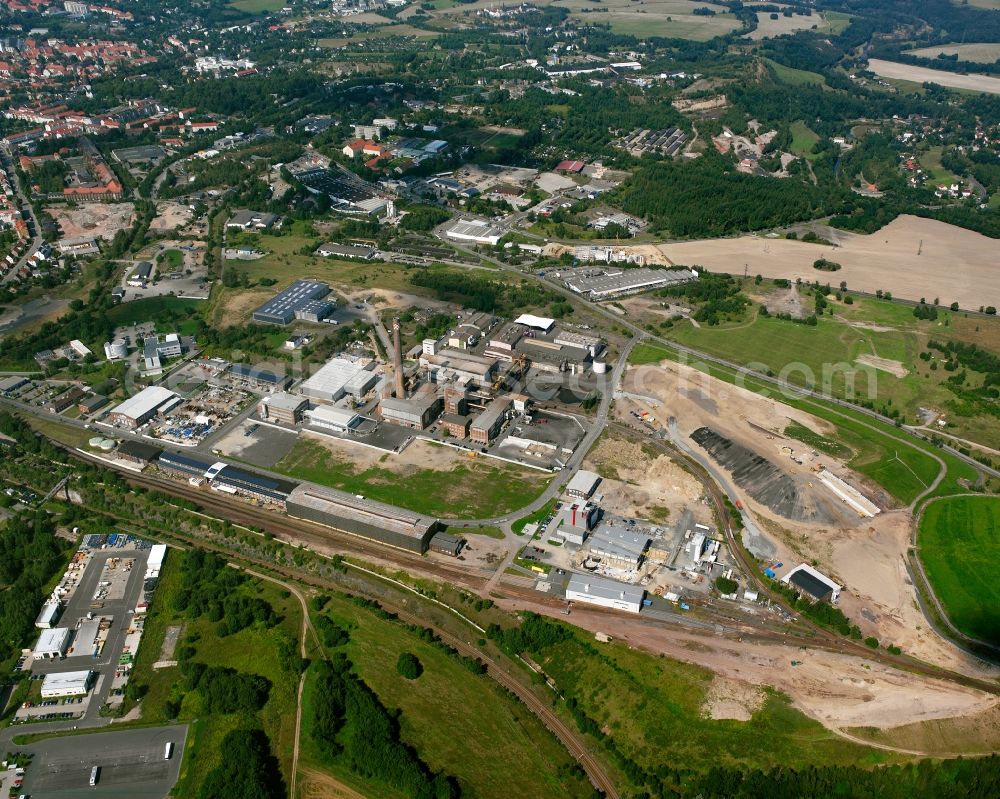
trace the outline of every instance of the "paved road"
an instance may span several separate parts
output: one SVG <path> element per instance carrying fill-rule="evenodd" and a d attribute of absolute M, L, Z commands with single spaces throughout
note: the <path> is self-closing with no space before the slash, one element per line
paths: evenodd
<path fill-rule="evenodd" d="M 29 217 L 28 223 L 29 231 L 33 233 L 33 238 L 25 253 L 0 280 L 0 284 L 7 283 L 13 280 L 16 273 L 44 241 L 39 224 L 31 205 L 21 186 L 13 165 L 13 157 L 9 148 L 3 147 L 0 151 L 0 159 L 4 161 L 4 166 L 11 180 L 12 187 L 14 188 L 21 207 L 27 210 Z"/>

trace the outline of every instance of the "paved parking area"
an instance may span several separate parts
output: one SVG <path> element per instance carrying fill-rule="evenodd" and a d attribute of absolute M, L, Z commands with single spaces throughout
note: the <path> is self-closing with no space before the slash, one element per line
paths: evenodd
<path fill-rule="evenodd" d="M 69 799 L 73 797 L 148 799 L 160 799 L 170 792 L 178 778 L 187 732 L 186 724 L 166 727 L 75 735 L 42 741 L 25 748 L 34 755 L 34 762 L 27 770 L 22 791 L 35 799 Z M 91 770 L 95 765 L 100 768 L 97 785 L 90 787 Z M 164 759 L 166 742 L 174 743 L 171 759 Z"/>

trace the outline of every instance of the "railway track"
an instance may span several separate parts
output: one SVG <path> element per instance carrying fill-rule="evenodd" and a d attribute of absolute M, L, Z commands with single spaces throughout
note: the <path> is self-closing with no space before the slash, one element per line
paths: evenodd
<path fill-rule="evenodd" d="M 485 664 L 488 676 L 519 699 L 561 743 L 584 770 L 592 784 L 609 799 L 620 799 L 617 787 L 602 765 L 580 737 L 554 712 L 552 708 L 519 680 L 499 662 L 454 634 L 386 597 L 384 593 L 369 592 L 367 596 L 409 624 L 432 629 L 442 640 L 466 656 L 479 659 Z M 276 564 L 258 557 L 242 554 L 236 555 L 226 547 L 189 534 L 173 532 L 166 537 L 185 546 L 192 546 L 217 552 L 254 577 L 281 583 L 269 574 L 276 574 L 287 580 L 325 590 L 344 590 L 344 585 L 291 566 Z M 345 567 L 358 570 L 369 580 L 381 579 L 368 570 L 345 563 Z M 310 620 L 302 630 L 313 630 Z M 351 587 L 353 593 L 366 593 Z M 392 582 L 392 587 L 398 589 L 400 584 Z M 256 568 L 251 568 L 244 564 L 251 564 Z"/>
<path fill-rule="evenodd" d="M 611 422 L 610 426 L 631 438 L 651 444 L 669 457 L 682 462 L 697 477 L 712 499 L 730 548 L 739 561 L 743 571 L 759 593 L 800 620 L 810 631 L 811 637 L 807 639 L 777 635 L 772 639 L 777 643 L 804 645 L 877 662 L 904 671 L 922 676 L 949 681 L 996 695 L 1000 693 L 1000 687 L 994 682 L 981 680 L 903 655 L 898 656 L 876 650 L 818 625 L 788 606 L 784 598 L 774 592 L 758 575 L 758 565 L 746 551 L 739 539 L 739 531 L 735 529 L 721 490 L 700 465 L 681 451 L 618 422 Z"/>

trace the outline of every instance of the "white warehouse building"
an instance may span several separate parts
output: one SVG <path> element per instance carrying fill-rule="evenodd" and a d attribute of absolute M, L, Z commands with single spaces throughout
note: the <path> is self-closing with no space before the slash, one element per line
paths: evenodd
<path fill-rule="evenodd" d="M 87 694 L 90 688 L 93 672 L 89 670 L 46 674 L 44 678 L 41 689 L 41 698 L 46 699 L 71 696 L 82 696 Z"/>
<path fill-rule="evenodd" d="M 640 612 L 646 591 L 640 587 L 602 578 L 595 575 L 573 573 L 566 588 L 566 600 L 579 602 L 636 613 Z"/>
<path fill-rule="evenodd" d="M 322 366 L 318 371 L 301 384 L 299 391 L 305 396 L 317 401 L 334 402 L 348 393 L 358 397 L 365 395 L 378 378 L 373 371 L 375 364 L 373 360 L 365 358 L 357 358 L 335 357 Z"/>

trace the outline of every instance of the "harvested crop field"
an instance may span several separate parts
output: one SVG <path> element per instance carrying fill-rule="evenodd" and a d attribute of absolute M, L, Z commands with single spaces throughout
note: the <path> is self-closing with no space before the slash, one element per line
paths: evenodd
<path fill-rule="evenodd" d="M 1000 43 L 970 43 L 972 44 L 944 45 L 908 50 L 905 54 L 925 58 L 936 58 L 940 55 L 949 56 L 958 56 L 958 60 L 982 63 L 992 63 L 1000 58 Z"/>
<path fill-rule="evenodd" d="M 975 310 L 984 305 L 1000 306 L 1000 265 L 995 258 L 1000 242 L 977 233 L 938 221 L 903 215 L 872 235 L 863 235 L 834 231 L 823 234 L 835 241 L 835 246 L 825 246 L 792 240 L 756 236 L 639 246 L 631 249 L 646 254 L 653 262 L 703 266 L 712 271 L 742 275 L 745 267 L 751 275 L 813 282 L 818 275 L 812 264 L 817 258 L 825 256 L 841 264 L 843 268 L 836 273 L 836 282 L 846 281 L 850 289 L 871 293 L 888 290 L 896 297 L 914 300 L 938 297 L 944 306 L 957 301 L 962 308 Z"/>
<path fill-rule="evenodd" d="M 934 83 L 945 87 L 992 94 L 1000 94 L 1000 78 L 971 74 L 966 75 L 879 59 L 869 59 L 869 69 L 880 77 L 909 81 L 921 84 L 927 82 Z"/>

